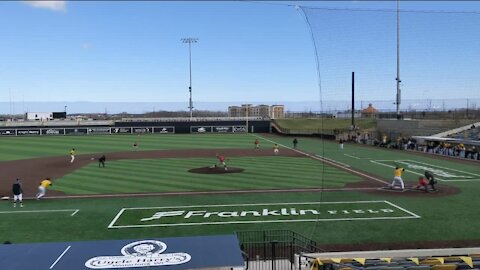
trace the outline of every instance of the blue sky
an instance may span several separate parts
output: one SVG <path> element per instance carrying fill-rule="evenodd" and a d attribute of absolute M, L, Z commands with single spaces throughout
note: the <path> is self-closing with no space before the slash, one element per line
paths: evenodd
<path fill-rule="evenodd" d="M 192 47 L 193 98 L 195 102 L 315 101 L 319 96 L 317 74 L 310 33 L 301 14 L 287 3 L 310 6 L 378 9 L 395 9 L 395 1 L 379 2 L 346 1 L 328 2 L 231 2 L 223 1 L 203 2 L 161 1 L 103 2 L 85 1 L 27 2 L 0 2 L 0 101 L 38 101 L 149 102 L 188 102 L 188 47 L 179 40 L 185 37 L 197 37 L 200 41 Z M 312 24 L 319 52 L 323 100 L 344 100 L 349 98 L 351 70 L 356 72 L 358 98 L 366 100 L 390 100 L 395 98 L 395 43 L 394 14 L 325 11 L 306 9 L 306 14 Z M 480 98 L 480 49 L 480 14 L 460 15 L 405 14 L 402 26 L 405 32 L 402 38 L 402 64 L 403 96 L 410 99 L 453 98 Z M 401 2 L 403 9 L 454 10 L 480 11 L 480 2 L 431 2 Z"/>

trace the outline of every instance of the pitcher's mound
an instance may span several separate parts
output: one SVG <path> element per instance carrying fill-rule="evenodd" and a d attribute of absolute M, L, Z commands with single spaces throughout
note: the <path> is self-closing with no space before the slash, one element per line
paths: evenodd
<path fill-rule="evenodd" d="M 189 170 L 189 172 L 193 173 L 206 174 L 216 174 L 235 173 L 239 173 L 245 170 L 241 168 L 229 167 L 228 167 L 226 171 L 225 168 L 221 167 L 202 167 L 200 168 L 194 168 Z"/>

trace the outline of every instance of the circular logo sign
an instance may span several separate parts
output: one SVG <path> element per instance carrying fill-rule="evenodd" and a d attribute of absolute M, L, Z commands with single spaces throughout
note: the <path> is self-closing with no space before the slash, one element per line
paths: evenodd
<path fill-rule="evenodd" d="M 121 253 L 126 256 L 147 256 L 155 254 L 161 253 L 166 250 L 167 246 L 166 244 L 160 241 L 152 240 L 142 240 L 144 241 L 139 241 L 131 243 L 125 246 L 121 249 Z"/>

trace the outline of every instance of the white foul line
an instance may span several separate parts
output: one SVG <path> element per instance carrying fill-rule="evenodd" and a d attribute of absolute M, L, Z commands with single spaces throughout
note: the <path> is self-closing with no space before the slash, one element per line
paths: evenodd
<path fill-rule="evenodd" d="M 10 214 L 27 213 L 32 213 L 49 212 L 74 212 L 75 210 L 75 213 L 79 211 L 79 209 L 61 209 L 57 210 L 36 210 L 18 211 L 0 211 L 0 214 Z"/>
<path fill-rule="evenodd" d="M 71 216 L 74 216 L 78 211 L 79 213 L 79 209 L 76 210 L 76 211 L 71 214 Z"/>
<path fill-rule="evenodd" d="M 114 225 L 115 223 L 120 217 L 126 209 L 124 208 L 122 208 L 117 214 L 111 222 L 107 227 L 108 228 L 114 228 Z"/>
<path fill-rule="evenodd" d="M 415 217 L 415 218 L 419 218 L 422 217 L 418 215 L 401 207 L 397 205 L 385 200 L 384 202 L 403 211 Z"/>
<path fill-rule="evenodd" d="M 362 159 L 362 158 L 347 154 L 343 154 L 346 156 L 357 159 Z"/>
<path fill-rule="evenodd" d="M 71 247 L 72 246 L 68 246 L 63 252 L 57 259 L 50 267 L 49 269 L 52 269 L 65 254 Z"/>
<path fill-rule="evenodd" d="M 340 166 L 340 165 L 334 162 L 328 160 L 324 158 L 316 157 L 318 156 L 313 156 L 307 153 L 292 148 L 276 142 L 257 135 L 253 134 L 252 135 L 259 138 L 273 143 L 277 143 L 279 145 L 283 147 L 291 150 L 304 155 L 311 158 L 316 159 L 331 165 L 340 167 L 344 170 L 348 171 L 354 174 L 356 174 L 375 181 L 380 182 L 384 184 L 390 184 L 390 183 L 374 177 L 349 168 L 347 167 Z"/>
<path fill-rule="evenodd" d="M 344 167 L 351 167 L 350 165 L 334 160 L 326 157 L 315 154 L 315 156 L 329 161 L 336 163 Z"/>

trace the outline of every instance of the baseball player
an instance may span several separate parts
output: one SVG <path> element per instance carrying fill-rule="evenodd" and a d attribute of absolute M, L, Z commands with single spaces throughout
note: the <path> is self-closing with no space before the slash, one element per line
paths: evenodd
<path fill-rule="evenodd" d="M 278 144 L 275 143 L 273 147 L 274 153 L 274 155 L 278 155 L 279 151 L 279 147 Z"/>
<path fill-rule="evenodd" d="M 418 184 L 415 187 L 416 189 L 423 190 L 423 191 L 428 193 L 428 182 L 424 177 L 420 176 L 418 180 Z"/>
<path fill-rule="evenodd" d="M 219 155 L 217 154 L 216 156 L 218 160 L 219 165 L 222 165 L 223 166 L 225 171 L 229 170 L 227 168 L 227 166 L 225 160 L 226 160 L 225 156 L 221 155 Z"/>
<path fill-rule="evenodd" d="M 395 187 L 397 183 L 400 185 L 402 191 L 404 188 L 404 183 L 402 177 L 402 175 L 405 170 L 405 169 L 398 166 L 396 166 L 394 172 L 394 177 L 391 186 L 392 188 L 396 188 Z"/>
<path fill-rule="evenodd" d="M 298 142 L 297 138 L 294 138 L 292 142 L 293 144 L 294 149 L 297 149 Z"/>
<path fill-rule="evenodd" d="M 134 150 L 137 150 L 139 145 L 138 144 L 137 142 L 134 142 L 133 147 Z"/>
<path fill-rule="evenodd" d="M 260 147 L 260 143 L 258 139 L 257 139 L 254 141 L 255 149 L 259 149 Z"/>
<path fill-rule="evenodd" d="M 431 186 L 433 191 L 437 191 L 437 188 L 436 190 L 435 185 L 437 182 L 434 178 L 433 172 L 432 174 L 430 171 L 425 171 L 425 173 L 424 174 L 428 181 L 427 189 L 429 184 Z"/>
<path fill-rule="evenodd" d="M 97 165 L 100 167 L 105 167 L 105 163 L 106 159 L 105 155 L 102 155 L 98 160 L 99 164 Z"/>
<path fill-rule="evenodd" d="M 72 148 L 69 153 L 70 153 L 70 157 L 71 157 L 70 163 L 73 163 L 75 159 L 75 152 L 76 152 L 75 148 Z"/>
<path fill-rule="evenodd" d="M 46 194 L 46 190 L 48 187 L 53 185 L 50 178 L 46 178 L 40 182 L 40 184 L 38 188 L 38 193 L 36 195 L 36 199 L 39 200 Z"/>
<path fill-rule="evenodd" d="M 17 178 L 12 186 L 12 192 L 14 196 L 14 202 L 13 207 L 16 207 L 17 203 L 18 200 L 20 204 L 20 207 L 23 207 L 23 200 L 22 202 L 23 196 L 23 192 L 22 187 L 20 181 L 21 180 Z"/>

